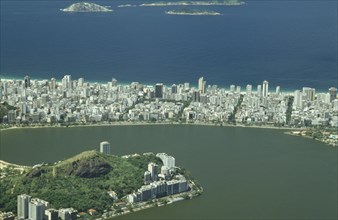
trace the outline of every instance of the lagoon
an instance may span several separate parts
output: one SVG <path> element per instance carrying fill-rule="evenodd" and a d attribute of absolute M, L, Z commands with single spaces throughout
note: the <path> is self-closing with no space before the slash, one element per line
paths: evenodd
<path fill-rule="evenodd" d="M 285 135 L 282 130 L 270 129 L 181 125 L 139 125 L 137 126 L 113 126 L 91 127 L 56 128 L 14 129 L 1 131 L 0 160 L 26 165 L 32 165 L 42 162 L 55 162 L 77 154 L 85 150 L 98 149 L 99 142 L 105 140 L 110 142 L 112 146 L 112 153 L 118 155 L 149 152 L 165 152 L 174 156 L 178 165 L 188 169 L 204 188 L 204 195 L 195 199 L 139 212 L 119 217 L 124 219 L 255 219 L 337 219 L 337 148 L 331 148 L 319 142 L 309 139 Z"/>

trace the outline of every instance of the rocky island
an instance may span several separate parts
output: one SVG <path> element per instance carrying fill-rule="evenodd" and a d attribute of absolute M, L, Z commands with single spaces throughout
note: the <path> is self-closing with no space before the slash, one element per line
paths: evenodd
<path fill-rule="evenodd" d="M 245 4 L 244 2 L 237 0 L 226 0 L 224 1 L 186 1 L 168 2 L 163 2 L 145 3 L 141 4 L 140 6 L 154 7 L 155 6 L 159 7 L 162 6 L 236 6 Z"/>
<path fill-rule="evenodd" d="M 214 11 L 202 10 L 188 10 L 184 9 L 186 10 L 173 10 L 165 11 L 166 14 L 173 15 L 185 15 L 198 16 L 196 15 L 203 16 L 216 16 L 221 15 L 223 14 Z"/>
<path fill-rule="evenodd" d="M 175 158 L 164 153 L 150 153 L 127 155 L 121 157 L 93 150 L 83 152 L 71 158 L 51 164 L 42 163 L 32 167 L 10 164 L 0 160 L 0 212 L 17 214 L 17 204 L 24 198 L 44 204 L 44 210 L 52 212 L 68 212 L 86 218 L 112 217 L 149 208 L 168 204 L 186 199 L 190 199 L 201 194 L 203 190 L 192 177 L 188 171 L 175 165 Z"/>
<path fill-rule="evenodd" d="M 75 3 L 66 8 L 60 10 L 64 12 L 112 12 L 113 10 L 108 6 L 102 6 L 94 3 L 84 2 L 78 2 L 80 3 Z"/>

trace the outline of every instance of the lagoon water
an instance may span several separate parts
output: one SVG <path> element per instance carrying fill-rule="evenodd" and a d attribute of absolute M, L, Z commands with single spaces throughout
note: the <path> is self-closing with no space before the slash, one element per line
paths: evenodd
<path fill-rule="evenodd" d="M 1 131 L 0 159 L 19 164 L 31 165 L 43 162 L 54 162 L 77 154 L 85 150 L 98 149 L 99 142 L 105 140 L 111 142 L 113 154 L 120 155 L 149 152 L 165 152 L 175 157 L 177 165 L 187 168 L 205 189 L 204 194 L 196 199 L 182 202 L 167 206 L 155 208 L 120 217 L 120 219 L 288 219 L 337 219 L 337 148 L 332 148 L 314 140 L 285 135 L 281 130 L 246 128 L 177 125 L 159 125 L 143 126 L 136 126 L 80 127 L 68 128 L 17 129 Z"/>
<path fill-rule="evenodd" d="M 70 5 L 74 1 L 57 1 L 1 0 L 1 77 L 17 77 L 21 79 L 27 74 L 32 78 L 47 79 L 54 77 L 60 80 L 65 74 L 71 74 L 75 80 L 82 76 L 87 80 L 108 82 L 113 76 L 121 82 L 162 83 L 168 84 L 189 82 L 197 85 L 197 77 L 204 76 L 210 85 L 216 84 L 223 87 L 232 84 L 244 86 L 248 84 L 256 85 L 268 80 L 272 89 L 278 84 L 283 89 L 299 89 L 305 86 L 327 91 L 328 87 L 337 85 L 337 0 L 299 0 L 295 1 L 273 0 L 246 0 L 246 5 L 229 7 L 224 6 L 146 7 L 137 7 L 117 8 L 121 4 L 139 4 L 152 1 L 128 0 L 94 1 L 99 4 L 111 6 L 114 12 L 110 13 L 65 13 L 58 10 Z M 212 10 L 222 13 L 222 16 L 181 16 L 165 15 L 165 10 L 188 9 Z"/>

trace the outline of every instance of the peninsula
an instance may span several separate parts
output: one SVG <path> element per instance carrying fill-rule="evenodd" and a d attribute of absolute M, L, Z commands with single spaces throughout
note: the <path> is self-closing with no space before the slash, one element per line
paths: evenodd
<path fill-rule="evenodd" d="M 189 10 L 185 9 L 183 10 L 173 10 L 165 11 L 166 14 L 171 15 L 182 15 L 199 16 L 216 16 L 221 15 L 223 14 L 214 11 L 202 10 Z"/>
<path fill-rule="evenodd" d="M 94 3 L 84 2 L 78 2 L 80 3 L 75 3 L 66 8 L 60 10 L 64 12 L 112 12 L 113 10 L 108 6 L 102 6 Z"/>
<path fill-rule="evenodd" d="M 186 199 L 190 199 L 201 194 L 203 190 L 192 177 L 188 171 L 175 165 L 175 158 L 164 153 L 150 153 L 126 155 L 121 157 L 110 154 L 110 142 L 100 142 L 100 151 L 86 151 L 68 159 L 51 164 L 43 163 L 30 167 L 11 164 L 1 161 L 0 174 L 0 189 L 1 193 L 0 204 L 0 211 L 20 217 L 22 213 L 19 204 L 27 198 L 27 203 L 38 206 L 43 206 L 44 213 L 55 212 L 63 219 L 61 215 L 66 212 L 71 216 L 77 217 L 93 216 L 90 218 L 112 217 L 153 207 L 168 204 Z M 30 206 L 28 213 L 35 208 Z"/>

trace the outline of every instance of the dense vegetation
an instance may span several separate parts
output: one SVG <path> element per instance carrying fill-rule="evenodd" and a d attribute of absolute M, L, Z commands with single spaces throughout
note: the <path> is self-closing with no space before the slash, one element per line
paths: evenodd
<path fill-rule="evenodd" d="M 8 111 L 12 110 L 16 110 L 17 108 L 8 104 L 7 102 L 2 102 L 4 103 L 0 103 L 0 123 L 4 122 L 3 121 L 3 117 L 7 115 L 8 113 Z"/>
<path fill-rule="evenodd" d="M 292 112 L 292 108 L 294 100 L 294 97 L 292 96 L 291 95 L 288 99 L 286 114 L 286 124 L 289 125 L 291 121 Z"/>
<path fill-rule="evenodd" d="M 37 197 L 47 201 L 55 208 L 61 208 L 72 207 L 80 211 L 86 211 L 90 208 L 93 208 L 100 212 L 111 207 L 113 203 L 113 199 L 109 196 L 107 192 L 112 190 L 116 192 L 120 199 L 124 196 L 139 188 L 143 183 L 143 175 L 149 162 L 155 162 L 162 166 L 161 160 L 153 155 L 143 155 L 126 158 L 114 156 L 105 156 L 94 151 L 66 160 L 56 165 L 47 165 L 33 169 L 23 174 L 7 177 L 0 180 L 0 211 L 11 211 L 16 212 L 17 195 L 25 193 L 33 197 Z M 111 168 L 109 172 L 98 177 L 91 178 L 74 175 L 74 172 L 69 172 L 72 168 L 76 161 L 85 161 L 92 160 L 94 157 L 109 164 Z M 91 169 L 94 167 L 91 163 Z"/>
<path fill-rule="evenodd" d="M 234 109 L 234 110 L 228 118 L 228 122 L 231 123 L 236 124 L 236 114 L 239 108 L 241 108 L 241 105 L 243 101 L 244 95 L 241 94 L 239 98 L 238 102 Z"/>

